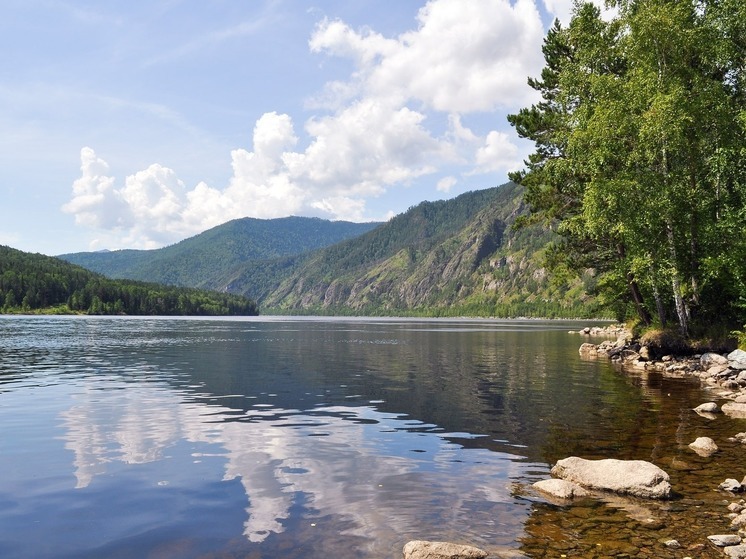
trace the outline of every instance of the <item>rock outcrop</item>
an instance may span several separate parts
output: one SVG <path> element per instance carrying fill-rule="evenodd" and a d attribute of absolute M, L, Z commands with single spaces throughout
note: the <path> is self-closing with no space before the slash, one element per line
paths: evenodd
<path fill-rule="evenodd" d="M 586 488 L 645 498 L 664 499 L 670 496 L 671 488 L 668 474 L 660 468 L 649 462 L 638 460 L 620 460 L 612 459 L 588 460 L 577 457 L 571 457 L 558 461 L 551 471 L 555 477 L 576 483 Z"/>

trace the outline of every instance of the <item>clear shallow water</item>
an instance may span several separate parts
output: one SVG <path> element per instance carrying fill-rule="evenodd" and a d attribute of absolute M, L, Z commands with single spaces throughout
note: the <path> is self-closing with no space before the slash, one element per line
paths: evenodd
<path fill-rule="evenodd" d="M 252 318 L 219 320 L 73 317 L 0 317 L 0 557 L 400 557 L 403 544 L 412 538 L 464 541 L 496 551 L 514 549 L 536 557 L 548 548 L 595 549 L 594 529 L 609 539 L 604 522 L 627 527 L 616 537 L 627 541 L 640 527 L 623 508 L 600 504 L 572 517 L 525 489 L 532 481 L 546 477 L 553 461 L 569 455 L 651 459 L 668 471 L 673 460 L 688 464 L 672 473 L 675 485 L 691 487 L 691 498 L 710 499 L 705 505 L 716 527 L 719 496 L 695 483 L 710 467 L 684 447 L 701 434 L 738 432 L 739 424 L 702 422 L 689 411 L 704 395 L 689 383 L 619 374 L 604 362 L 582 362 L 577 355 L 580 337 L 567 335 L 578 323 L 527 321 L 445 321 Z M 637 547 L 653 546 L 664 534 L 658 525 Z M 644 512 L 678 523 L 677 508 Z M 735 467 L 723 458 L 722 469 Z"/>

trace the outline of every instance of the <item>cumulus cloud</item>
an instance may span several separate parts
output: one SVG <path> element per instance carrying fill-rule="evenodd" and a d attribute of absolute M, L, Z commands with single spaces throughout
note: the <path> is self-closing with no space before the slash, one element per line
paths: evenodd
<path fill-rule="evenodd" d="M 477 174 L 494 172 L 500 170 L 514 170 L 516 163 L 520 161 L 518 149 L 506 133 L 491 131 L 487 136 L 484 145 L 477 150 L 475 160 L 476 165 L 472 173 Z"/>
<path fill-rule="evenodd" d="M 438 191 L 445 192 L 449 192 L 458 182 L 456 178 L 452 176 L 447 176 L 449 177 L 445 177 L 438 181 L 436 188 Z"/>
<path fill-rule="evenodd" d="M 226 185 L 185 185 L 173 170 L 156 163 L 117 182 L 106 163 L 88 146 L 81 151 L 81 175 L 73 185 L 72 198 L 62 209 L 75 216 L 76 223 L 104 232 L 114 232 L 120 245 L 148 248 L 164 245 L 238 217 L 272 218 L 296 214 L 357 221 L 382 218 L 368 213 L 367 200 L 438 174 L 447 178 L 431 179 L 429 190 L 449 194 L 461 177 L 505 172 L 521 165 L 518 149 L 507 134 L 495 130 L 479 134 L 463 124 L 462 115 L 488 113 L 491 120 L 505 121 L 493 111 L 521 107 L 531 100 L 525 77 L 537 74 L 542 64 L 541 45 L 544 32 L 536 5 L 530 0 L 431 0 L 418 11 L 416 28 L 395 37 L 386 37 L 369 28 L 353 29 L 343 21 L 325 19 L 318 24 L 308 43 L 313 53 L 350 59 L 355 67 L 347 80 L 331 81 L 309 105 L 316 113 L 302 124 L 303 146 L 290 115 L 267 111 L 255 124 L 250 148 L 235 148 L 230 154 L 232 176 Z"/>
<path fill-rule="evenodd" d="M 361 90 L 368 95 L 418 101 L 435 110 L 449 112 L 488 111 L 498 107 L 509 107 L 524 102 L 526 75 L 541 64 L 541 45 L 544 32 L 536 5 L 530 0 L 519 0 L 513 4 L 505 0 L 439 0 L 428 2 L 418 13 L 418 29 L 403 34 L 395 39 L 386 39 L 369 30 L 355 31 L 341 21 L 322 21 L 310 41 L 311 51 L 352 58 L 357 63 L 358 71 L 355 77 Z M 337 88 L 349 96 L 349 88 L 340 88 L 337 84 Z"/>

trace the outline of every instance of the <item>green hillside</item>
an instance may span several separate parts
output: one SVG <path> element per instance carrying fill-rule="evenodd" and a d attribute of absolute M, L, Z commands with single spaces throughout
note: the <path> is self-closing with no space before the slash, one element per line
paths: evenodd
<path fill-rule="evenodd" d="M 59 258 L 113 278 L 123 278 L 167 284 L 221 290 L 236 277 L 245 263 L 296 255 L 336 243 L 342 240 L 359 235 L 377 227 L 380 223 L 357 223 L 301 217 L 289 217 L 269 220 L 249 218 L 233 220 L 170 246 L 154 250 L 129 250 L 64 254 Z"/>
<path fill-rule="evenodd" d="M 83 268 L 53 257 L 23 252 L 6 246 L 0 246 L 0 313 L 43 312 L 105 314 L 158 315 L 257 315 L 255 302 L 239 295 L 165 286 L 140 282 L 108 279 Z"/>
<path fill-rule="evenodd" d="M 551 279 L 544 268 L 545 251 L 554 235 L 538 226 L 513 229 L 516 218 L 524 213 L 522 187 L 510 182 L 500 187 L 466 193 L 452 200 L 421 203 L 376 229 L 363 235 L 301 257 L 247 268 L 241 278 L 230 285 L 232 291 L 253 295 L 267 312 L 378 315 L 395 314 L 495 316 L 593 316 L 597 311 L 587 291 L 596 283 L 591 270 L 576 275 Z M 265 292 L 256 288 L 273 284 L 278 286 Z"/>
<path fill-rule="evenodd" d="M 466 193 L 451 200 L 421 203 L 383 224 L 345 224 L 305 218 L 287 218 L 279 220 L 236 220 L 167 248 L 151 251 L 126 251 L 69 255 L 64 257 L 111 276 L 123 276 L 237 293 L 256 301 L 264 313 L 458 316 L 513 316 L 570 317 L 599 316 L 590 292 L 597 283 L 592 270 L 581 270 L 576 274 L 548 274 L 543 265 L 553 234 L 537 225 L 515 228 L 516 218 L 526 214 L 522 187 L 510 182 L 503 186 Z"/>

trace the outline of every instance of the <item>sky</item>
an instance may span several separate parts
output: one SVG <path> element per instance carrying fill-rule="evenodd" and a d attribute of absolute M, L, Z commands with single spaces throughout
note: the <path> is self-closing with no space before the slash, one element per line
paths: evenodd
<path fill-rule="evenodd" d="M 505 116 L 539 100 L 526 81 L 542 71 L 542 40 L 555 17 L 567 23 L 573 0 L 127 0 L 3 0 L 0 13 L 0 165 L 0 245 L 51 255 L 107 249 L 164 247 L 237 217 L 273 218 L 295 215 L 354 221 L 383 221 L 424 200 L 449 199 L 467 191 L 504 184 L 509 171 L 521 168 L 533 145 L 517 136 Z"/>

